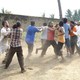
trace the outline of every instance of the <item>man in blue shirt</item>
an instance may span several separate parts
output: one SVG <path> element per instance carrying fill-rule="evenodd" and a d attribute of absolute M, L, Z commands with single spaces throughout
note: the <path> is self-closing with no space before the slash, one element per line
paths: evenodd
<path fill-rule="evenodd" d="M 33 50 L 34 41 L 35 37 L 35 33 L 37 32 L 41 32 L 40 31 L 37 27 L 36 29 L 35 22 L 33 21 L 31 21 L 31 25 L 27 27 L 27 31 L 25 40 L 28 46 L 28 58 L 30 56 Z"/>
<path fill-rule="evenodd" d="M 66 17 L 65 19 L 64 17 L 63 21 L 64 25 L 63 24 L 65 31 L 65 42 L 67 49 L 67 53 L 69 50 L 70 54 L 71 55 L 67 54 L 70 56 L 72 55 L 71 45 L 69 31 L 70 33 L 71 29 L 68 23 L 66 22 L 68 22 Z"/>

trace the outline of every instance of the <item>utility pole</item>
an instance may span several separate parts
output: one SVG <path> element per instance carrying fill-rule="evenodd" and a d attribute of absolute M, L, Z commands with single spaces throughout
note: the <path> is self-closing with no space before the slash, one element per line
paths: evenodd
<path fill-rule="evenodd" d="M 58 4 L 59 14 L 60 20 L 62 20 L 62 11 L 61 4 L 60 0 L 57 0 Z"/>

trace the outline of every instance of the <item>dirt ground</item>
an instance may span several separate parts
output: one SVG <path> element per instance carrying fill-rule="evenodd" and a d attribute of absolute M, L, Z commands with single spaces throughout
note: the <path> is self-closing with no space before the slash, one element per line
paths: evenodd
<path fill-rule="evenodd" d="M 35 45 L 34 52 L 33 51 L 32 56 L 28 59 L 26 59 L 27 53 L 27 47 L 26 42 L 23 46 L 24 56 L 25 62 L 25 66 L 26 72 L 22 74 L 20 73 L 20 69 L 17 59 L 16 54 L 13 59 L 13 60 L 8 69 L 5 70 L 4 67 L 5 66 L 1 63 L 3 59 L 5 54 L 1 54 L 0 57 L 0 80 L 80 80 L 80 56 L 77 55 L 79 54 L 76 54 L 72 57 L 74 58 L 67 58 L 65 57 L 65 61 L 64 63 L 60 63 L 60 57 L 57 61 L 54 57 L 55 57 L 54 51 L 53 53 L 53 48 L 51 47 L 48 48 L 46 55 L 42 58 L 40 58 L 40 55 L 41 51 L 39 51 L 39 52 L 36 56 L 35 51 L 35 49 L 41 45 L 39 44 L 38 43 L 36 47 Z M 66 52 L 64 48 L 64 53 L 63 51 L 64 57 L 66 54 Z"/>

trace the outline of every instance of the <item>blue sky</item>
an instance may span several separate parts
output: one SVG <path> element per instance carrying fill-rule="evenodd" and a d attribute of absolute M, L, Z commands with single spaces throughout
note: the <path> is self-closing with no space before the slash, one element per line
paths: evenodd
<path fill-rule="evenodd" d="M 55 16 L 55 18 L 59 18 L 58 9 L 58 7 L 57 0 L 0 0 L 0 11 L 1 13 L 1 9 L 4 8 L 6 10 L 10 11 L 15 14 L 29 15 L 32 16 L 42 16 L 43 13 L 45 13 L 46 17 L 50 17 L 51 14 L 54 14 Z M 80 7 L 80 0 L 61 0 L 62 7 L 63 15 L 64 16 L 67 9 L 71 9 L 72 11 L 76 9 L 79 9 Z"/>

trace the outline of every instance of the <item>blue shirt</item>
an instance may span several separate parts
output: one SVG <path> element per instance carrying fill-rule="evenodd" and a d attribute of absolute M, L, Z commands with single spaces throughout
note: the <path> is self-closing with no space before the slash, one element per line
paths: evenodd
<path fill-rule="evenodd" d="M 70 25 L 66 23 L 62 26 L 64 26 L 65 32 L 65 37 L 66 39 L 69 38 L 69 30 L 71 30 L 70 26 L 68 26 Z"/>
<path fill-rule="evenodd" d="M 40 31 L 34 26 L 28 26 L 27 28 L 27 32 L 25 40 L 27 43 L 32 44 L 34 43 L 35 33 Z"/>

